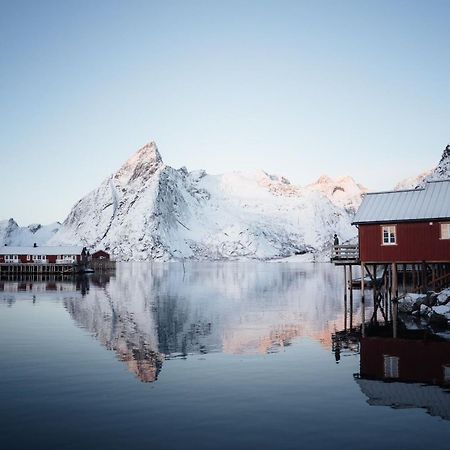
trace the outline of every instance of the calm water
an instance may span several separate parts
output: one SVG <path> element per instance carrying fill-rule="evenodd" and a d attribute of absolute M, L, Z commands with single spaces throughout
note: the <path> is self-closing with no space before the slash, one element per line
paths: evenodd
<path fill-rule="evenodd" d="M 349 448 L 362 449 L 401 448 L 450 448 L 450 395 L 440 388 L 376 381 L 358 380 L 354 375 L 360 372 L 359 343 L 342 344 L 340 355 L 333 346 L 332 335 L 350 323 L 344 312 L 342 271 L 328 264 L 226 263 L 185 264 L 165 264 L 121 264 L 113 277 L 92 277 L 83 281 L 31 282 L 4 281 L 0 283 L 0 430 L 2 449 L 85 449 L 322 449 Z M 359 299 L 355 297 L 353 324 L 360 320 Z M 401 407 L 405 397 L 411 400 L 408 408 Z"/>

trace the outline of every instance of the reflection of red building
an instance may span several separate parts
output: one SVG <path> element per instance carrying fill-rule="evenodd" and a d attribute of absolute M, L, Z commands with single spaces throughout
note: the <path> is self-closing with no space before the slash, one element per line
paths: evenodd
<path fill-rule="evenodd" d="M 450 342 L 430 339 L 413 339 L 378 337 L 362 337 L 360 349 L 360 378 L 379 379 L 385 379 L 441 385 L 450 385 Z"/>

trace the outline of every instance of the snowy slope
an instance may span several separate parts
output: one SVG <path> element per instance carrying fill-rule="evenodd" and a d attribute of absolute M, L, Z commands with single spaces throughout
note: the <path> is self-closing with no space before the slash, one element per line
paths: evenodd
<path fill-rule="evenodd" d="M 327 246 L 336 231 L 343 241 L 355 235 L 356 231 L 350 224 L 351 215 L 364 190 L 350 179 L 340 179 L 337 191 L 329 193 L 323 186 L 297 187 L 284 178 L 263 172 L 235 172 L 219 175 L 209 175 L 202 171 L 189 172 L 184 168 L 177 170 L 164 164 L 155 144 L 151 143 L 143 147 L 114 174 L 75 205 L 58 233 L 51 239 L 50 244 L 79 243 L 94 248 L 105 248 L 118 258 L 124 260 L 138 260 L 179 258 L 214 259 L 247 257 L 251 258 L 268 259 L 321 249 Z"/>
<path fill-rule="evenodd" d="M 360 184 L 357 183 L 353 178 L 349 176 L 333 179 L 323 174 L 316 182 L 309 185 L 305 188 L 315 191 L 323 193 L 331 202 L 337 206 L 342 207 L 350 213 L 354 214 L 358 208 L 361 202 L 361 195 L 367 192 L 366 188 Z"/>
<path fill-rule="evenodd" d="M 48 225 L 33 224 L 26 227 L 21 227 L 12 219 L 0 221 L 0 245 L 30 246 L 35 243 L 39 245 L 44 244 L 51 239 L 61 226 L 60 222 L 56 222 Z"/>
<path fill-rule="evenodd" d="M 422 173 L 416 176 L 411 177 L 401 181 L 395 186 L 395 190 L 415 189 L 417 187 L 421 187 L 428 181 L 433 181 L 446 179 L 450 179 L 450 145 L 447 145 L 443 152 L 443 153 L 438 165 L 433 169 Z"/>

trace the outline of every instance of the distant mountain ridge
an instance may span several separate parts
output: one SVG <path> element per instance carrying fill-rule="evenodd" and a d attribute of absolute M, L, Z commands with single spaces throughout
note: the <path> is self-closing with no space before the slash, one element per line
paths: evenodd
<path fill-rule="evenodd" d="M 42 245 L 48 242 L 60 228 L 61 224 L 57 222 L 48 225 L 32 224 L 26 227 L 21 227 L 11 218 L 7 220 L 0 221 L 0 245 L 32 246 L 35 243 L 39 245 Z"/>

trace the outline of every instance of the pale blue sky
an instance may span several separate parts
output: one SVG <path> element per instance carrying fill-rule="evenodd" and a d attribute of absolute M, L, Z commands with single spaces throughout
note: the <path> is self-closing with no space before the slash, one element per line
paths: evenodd
<path fill-rule="evenodd" d="M 213 174 L 237 169 L 262 169 L 287 176 L 293 183 L 308 184 L 324 173 L 334 176 L 349 174 L 372 189 L 389 189 L 400 179 L 435 166 L 450 138 L 450 1 L 179 1 L 0 1 L 0 162 L 1 168 L 0 219 L 13 217 L 21 224 L 63 220 L 74 203 L 116 169 L 143 144 L 155 139 L 165 162 L 175 167 L 202 168 Z"/>

